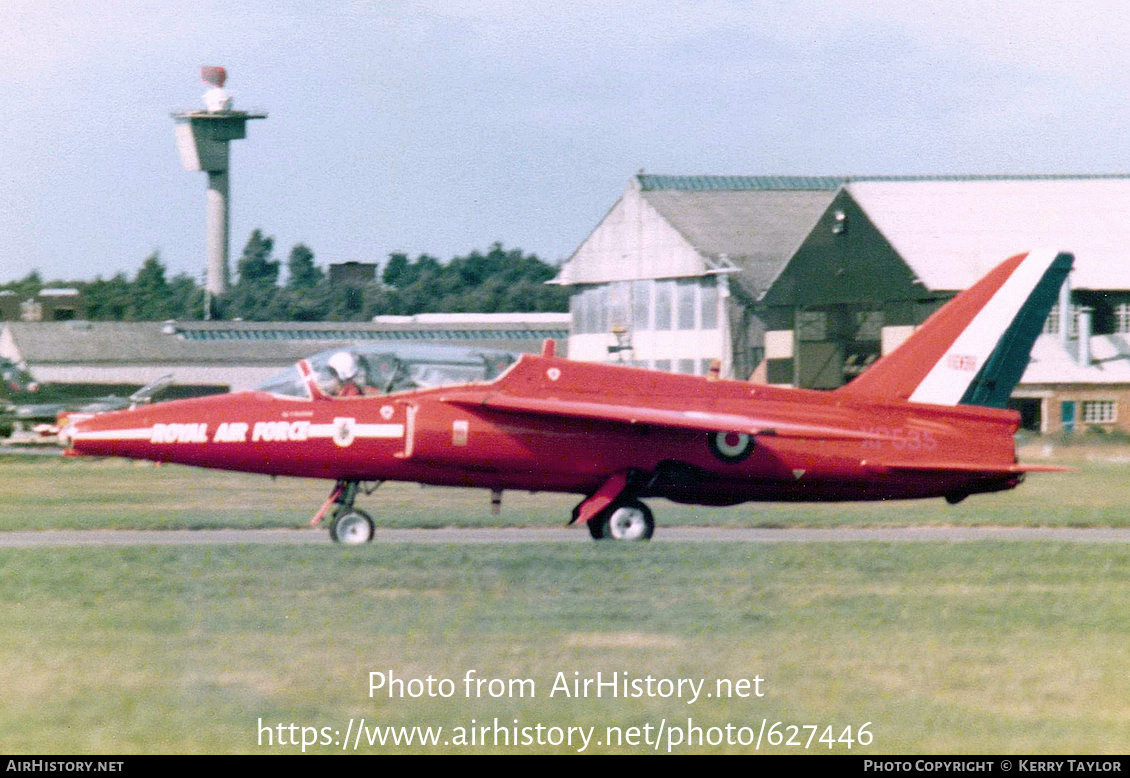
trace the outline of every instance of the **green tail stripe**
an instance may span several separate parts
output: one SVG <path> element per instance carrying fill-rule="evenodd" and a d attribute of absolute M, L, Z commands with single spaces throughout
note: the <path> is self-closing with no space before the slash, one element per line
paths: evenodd
<path fill-rule="evenodd" d="M 1012 392 L 1028 365 L 1031 348 L 1042 330 L 1052 305 L 1056 302 L 1060 289 L 1072 267 L 1073 259 L 1072 254 L 1062 253 L 1057 256 L 1032 291 L 1012 323 L 1004 333 L 963 396 L 959 404 L 1001 408 L 1005 408 Z"/>

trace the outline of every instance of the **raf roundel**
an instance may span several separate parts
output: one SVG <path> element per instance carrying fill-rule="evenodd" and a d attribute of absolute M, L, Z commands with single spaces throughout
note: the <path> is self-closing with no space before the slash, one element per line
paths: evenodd
<path fill-rule="evenodd" d="M 339 417 L 334 419 L 333 424 L 332 438 L 335 444 L 340 447 L 348 447 L 354 442 L 355 436 L 354 418 L 345 418 Z"/>
<path fill-rule="evenodd" d="M 754 448 L 754 439 L 748 433 L 726 432 L 717 432 L 708 434 L 708 442 L 711 452 L 720 460 L 730 463 L 740 462 L 749 456 Z"/>

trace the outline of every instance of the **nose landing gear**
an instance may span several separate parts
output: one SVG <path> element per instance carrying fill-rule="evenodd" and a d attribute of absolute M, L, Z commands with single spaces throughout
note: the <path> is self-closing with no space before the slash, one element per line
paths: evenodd
<path fill-rule="evenodd" d="M 333 512 L 329 527 L 330 537 L 334 542 L 350 545 L 361 545 L 369 542 L 373 539 L 375 528 L 372 518 L 366 513 L 354 507 L 354 502 L 361 487 L 360 482 L 353 480 L 339 480 L 328 498 L 310 524 L 317 525 L 332 508 Z M 367 495 L 380 485 L 378 481 L 376 485 L 366 491 Z"/>

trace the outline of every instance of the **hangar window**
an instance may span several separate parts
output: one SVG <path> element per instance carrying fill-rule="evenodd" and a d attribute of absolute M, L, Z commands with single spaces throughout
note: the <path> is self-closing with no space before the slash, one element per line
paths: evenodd
<path fill-rule="evenodd" d="M 700 328 L 705 330 L 718 329 L 718 291 L 715 279 L 711 278 L 702 279 L 699 289 L 701 297 L 701 323 Z"/>
<path fill-rule="evenodd" d="M 855 340 L 860 341 L 872 341 L 877 342 L 881 340 L 881 333 L 884 323 L 884 315 L 883 311 L 864 311 L 857 313 L 857 329 Z"/>
<path fill-rule="evenodd" d="M 678 313 L 677 330 L 692 330 L 696 328 L 696 291 L 698 287 L 697 279 L 679 279 L 677 283 L 677 309 Z"/>
<path fill-rule="evenodd" d="M 1044 332 L 1050 334 L 1058 333 L 1060 329 L 1061 318 L 1060 305 L 1053 305 L 1045 322 Z M 1079 306 L 1075 305 L 1070 305 L 1068 311 L 1069 319 L 1069 335 L 1072 337 L 1078 337 L 1078 314 Z"/>
<path fill-rule="evenodd" d="M 586 289 L 586 312 L 587 318 L 585 331 L 592 333 L 604 333 L 607 329 L 608 303 L 608 286 L 598 286 Z"/>
<path fill-rule="evenodd" d="M 1116 421 L 1116 402 L 1113 400 L 1091 400 L 1093 401 L 1082 401 L 1082 421 L 1086 424 L 1092 424 L 1111 423 Z"/>
<path fill-rule="evenodd" d="M 630 286 L 628 282 L 616 282 L 608 285 L 608 325 L 610 329 L 621 328 L 627 328 L 630 321 Z"/>
<path fill-rule="evenodd" d="M 573 331 L 578 334 L 602 333 L 607 331 L 608 299 L 608 286 L 592 286 L 584 289 L 570 298 L 570 305 L 573 322 Z"/>
<path fill-rule="evenodd" d="M 655 307 L 654 330 L 672 330 L 672 318 L 674 282 L 667 280 L 655 281 Z"/>
<path fill-rule="evenodd" d="M 1116 333 L 1130 333 L 1130 303 L 1120 303 L 1115 307 Z"/>
<path fill-rule="evenodd" d="M 796 313 L 796 324 L 798 336 L 801 341 L 825 341 L 827 337 L 827 313 L 820 311 L 802 311 Z"/>
<path fill-rule="evenodd" d="M 614 327 L 626 327 L 635 332 L 682 330 L 716 330 L 719 326 L 719 306 L 720 294 L 717 280 L 712 277 L 671 279 L 643 279 L 582 287 L 569 298 L 573 334 L 604 334 Z"/>
<path fill-rule="evenodd" d="M 650 315 L 651 305 L 652 282 L 647 280 L 632 281 L 631 292 L 632 296 L 633 328 L 640 331 L 651 329 Z"/>

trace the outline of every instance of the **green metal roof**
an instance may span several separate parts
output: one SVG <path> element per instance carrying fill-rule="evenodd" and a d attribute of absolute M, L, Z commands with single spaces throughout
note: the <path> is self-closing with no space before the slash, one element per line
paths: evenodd
<path fill-rule="evenodd" d="M 845 185 L 856 182 L 999 181 L 1042 181 L 1065 180 L 1116 179 L 1130 178 L 1130 174 L 1123 173 L 1105 174 L 1031 174 L 1009 175 L 983 174 L 933 175 L 869 175 L 847 176 L 727 176 L 707 175 L 685 176 L 638 174 L 636 178 L 642 191 L 833 191 Z"/>
<path fill-rule="evenodd" d="M 834 191 L 845 183 L 847 179 L 840 177 L 806 176 L 679 176 L 638 174 L 637 179 L 643 191 L 669 190 L 686 191 L 764 191 L 783 190 L 806 191 Z"/>
<path fill-rule="evenodd" d="M 310 329 L 286 328 L 208 329 L 178 329 L 177 335 L 185 341 L 363 341 L 367 340 L 390 341 L 421 340 L 429 341 L 484 340 L 542 340 L 546 338 L 563 339 L 568 337 L 569 331 L 567 327 L 521 328 L 514 327 L 482 329 L 451 328 L 425 329 L 404 327 L 379 329 Z"/>

